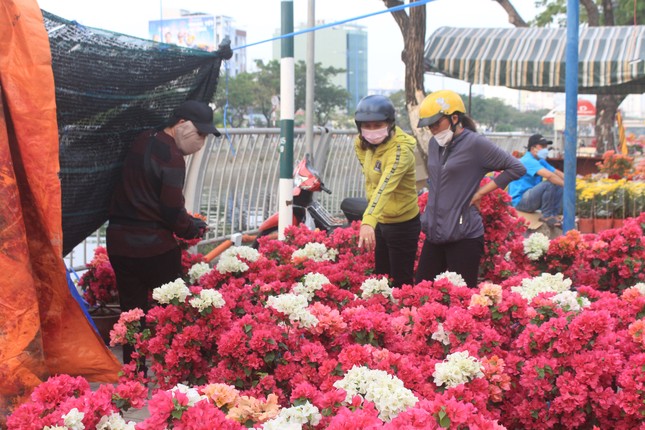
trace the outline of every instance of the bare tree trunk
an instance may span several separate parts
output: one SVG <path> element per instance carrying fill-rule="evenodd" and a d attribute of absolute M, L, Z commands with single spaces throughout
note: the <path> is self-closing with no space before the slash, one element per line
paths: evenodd
<path fill-rule="evenodd" d="M 618 107 L 625 97 L 617 95 L 598 95 L 596 102 L 596 123 L 595 127 L 596 147 L 596 154 L 600 156 L 606 151 L 615 147 L 613 128 Z M 604 25 L 610 26 L 614 25 L 613 5 L 611 0 L 602 0 L 602 8 Z M 595 23 L 599 26 L 599 17 Z M 593 25 L 590 20 L 590 25 Z M 597 6 L 596 11 L 598 12 Z"/>
<path fill-rule="evenodd" d="M 594 1 L 595 0 L 580 0 L 580 3 L 584 6 L 587 13 L 588 18 L 588 22 L 590 26 L 599 26 L 600 20 L 598 8 Z"/>
<path fill-rule="evenodd" d="M 595 135 L 597 140 L 596 149 L 596 154 L 600 156 L 608 150 L 615 148 L 615 144 L 613 128 L 618 107 L 622 102 L 626 96 L 624 95 L 598 95 L 596 105 L 596 118 Z"/>
<path fill-rule="evenodd" d="M 409 14 L 403 10 L 392 12 L 393 17 L 400 29 L 404 43 L 404 48 L 401 54 L 401 59 L 405 65 L 405 84 L 406 104 L 410 120 L 410 126 L 419 143 L 417 147 L 424 162 L 427 158 L 427 143 L 430 139 L 430 135 L 427 129 L 420 129 L 416 127 L 419 118 L 418 107 L 425 97 L 424 80 L 424 54 L 426 31 L 426 5 L 421 5 L 409 8 Z M 382 0 L 387 8 L 398 6 L 404 3 L 399 0 Z M 415 2 L 411 0 L 411 4 Z"/>
<path fill-rule="evenodd" d="M 613 4 L 612 0 L 602 0 L 602 6 L 604 21 L 604 25 L 607 26 L 614 26 L 615 24 L 614 16 L 613 11 Z"/>

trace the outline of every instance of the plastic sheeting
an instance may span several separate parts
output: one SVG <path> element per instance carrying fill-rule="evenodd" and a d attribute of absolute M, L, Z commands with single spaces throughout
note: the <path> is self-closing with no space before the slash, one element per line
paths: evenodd
<path fill-rule="evenodd" d="M 54 83 L 48 37 L 44 27 L 42 14 L 35 0 L 3 0 L 0 4 L 0 199 L 2 206 L 0 218 L 0 416 L 6 416 L 8 410 L 27 395 L 38 384 L 50 375 L 62 373 L 83 376 L 92 381 L 108 382 L 116 380 L 120 364 L 93 329 L 68 289 L 62 257 L 61 192 L 59 178 L 59 152 Z"/>

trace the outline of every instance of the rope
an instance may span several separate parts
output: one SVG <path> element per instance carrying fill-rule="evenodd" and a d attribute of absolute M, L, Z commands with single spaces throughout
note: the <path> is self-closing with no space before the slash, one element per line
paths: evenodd
<path fill-rule="evenodd" d="M 225 88 L 226 100 L 223 111 L 224 133 L 225 137 L 229 144 L 230 150 L 233 156 L 235 156 L 236 152 L 229 134 L 227 120 L 229 101 L 229 64 L 228 59 L 225 63 Z"/>
<path fill-rule="evenodd" d="M 294 37 L 298 35 L 340 25 L 349 22 L 360 20 L 385 13 L 392 13 L 397 11 L 420 6 L 425 6 L 426 4 L 436 0 L 420 0 L 416 1 L 375 12 L 354 17 L 327 24 L 324 24 L 282 35 L 277 36 L 272 38 L 236 47 L 231 48 L 233 51 L 286 38 Z M 228 131 L 227 122 L 227 114 L 229 102 L 229 74 L 228 61 L 225 61 L 226 81 L 225 87 L 226 101 L 224 108 L 224 133 L 231 147 L 232 154 L 235 155 L 235 151 L 232 145 Z"/>
<path fill-rule="evenodd" d="M 331 27 L 346 23 L 363 19 L 385 13 L 390 13 L 405 9 L 426 5 L 426 4 L 436 0 L 419 0 L 408 4 L 404 4 L 372 13 L 361 15 L 327 24 L 324 24 L 292 32 L 284 35 L 280 35 L 266 40 L 255 42 L 238 47 L 230 48 L 233 50 L 243 49 L 249 47 L 285 38 L 293 37 L 298 35 Z"/>

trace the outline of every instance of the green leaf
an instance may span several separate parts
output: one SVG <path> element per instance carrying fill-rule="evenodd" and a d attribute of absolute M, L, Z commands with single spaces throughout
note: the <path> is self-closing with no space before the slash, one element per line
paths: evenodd
<path fill-rule="evenodd" d="M 539 379 L 544 379 L 545 375 L 545 372 L 543 368 L 536 367 L 536 371 L 539 377 Z"/>
<path fill-rule="evenodd" d="M 439 419 L 438 422 L 440 427 L 442 428 L 446 428 L 446 429 L 450 428 L 451 422 L 451 421 L 447 414 L 446 414 L 444 409 L 442 407 L 442 409 L 438 414 Z"/>
<path fill-rule="evenodd" d="M 309 399 L 301 397 L 297 399 L 291 404 L 294 406 L 300 406 L 305 404 L 309 401 L 307 400 Z"/>
<path fill-rule="evenodd" d="M 263 360 L 264 358 L 265 363 L 270 364 L 275 361 L 275 352 L 272 351 L 265 354 Z"/>

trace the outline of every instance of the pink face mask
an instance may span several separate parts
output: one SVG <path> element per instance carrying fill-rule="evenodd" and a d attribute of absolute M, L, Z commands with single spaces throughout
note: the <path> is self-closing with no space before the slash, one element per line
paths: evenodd
<path fill-rule="evenodd" d="M 175 138 L 176 144 L 183 155 L 190 155 L 200 150 L 204 145 L 206 137 L 199 134 L 197 129 L 191 121 L 187 121 L 176 126 Z"/>
<path fill-rule="evenodd" d="M 373 130 L 361 129 L 361 134 L 364 139 L 371 144 L 376 145 L 381 143 L 388 137 L 389 133 L 389 126 L 379 129 Z"/>

